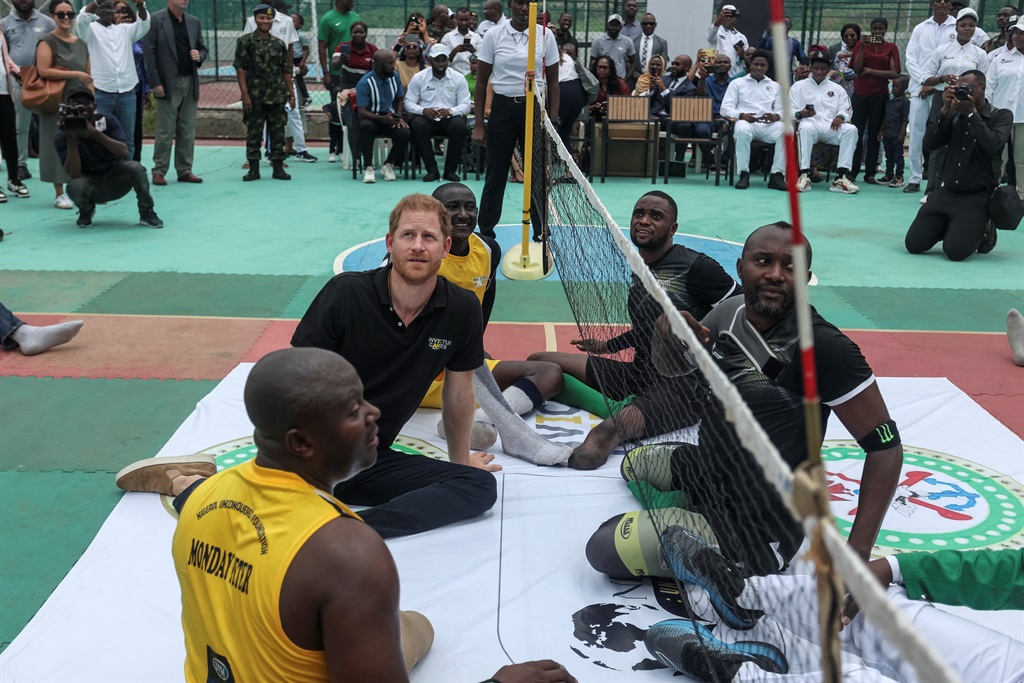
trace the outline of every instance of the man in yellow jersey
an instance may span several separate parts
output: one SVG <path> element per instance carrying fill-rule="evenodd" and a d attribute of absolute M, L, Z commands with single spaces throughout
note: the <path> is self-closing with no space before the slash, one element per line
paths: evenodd
<path fill-rule="evenodd" d="M 256 363 L 245 384 L 244 399 L 258 451 L 255 459 L 206 479 L 201 457 L 187 463 L 156 457 L 118 478 L 122 487 L 174 495 L 179 518 L 171 549 L 182 592 L 182 619 L 186 650 L 185 677 L 188 682 L 211 681 L 408 681 L 407 671 L 427 652 L 433 640 L 433 629 L 423 615 L 399 611 L 399 581 L 394 561 L 381 537 L 330 492 L 336 485 L 373 465 L 377 456 L 379 410 L 363 398 L 363 386 L 354 368 L 338 354 L 314 348 L 276 350 Z M 502 668 L 491 679 L 502 681 L 575 681 L 560 665 L 546 660 Z"/>
<path fill-rule="evenodd" d="M 518 417 L 532 412 L 562 389 L 564 377 L 560 367 L 553 363 L 541 361 L 501 361 L 486 357 L 483 366 L 473 374 L 476 398 L 482 409 L 474 422 L 470 436 L 470 447 L 474 450 L 487 450 L 501 434 L 503 452 L 542 465 L 559 464 L 570 456 L 569 449 L 545 440 Z M 470 188 L 461 183 L 451 182 L 438 187 L 431 195 L 443 204 L 451 217 L 452 227 L 452 243 L 448 254 L 442 261 L 439 274 L 452 283 L 475 294 L 481 303 L 483 323 L 486 328 L 494 304 L 497 272 L 501 261 L 500 247 L 494 238 L 476 233 L 478 210 L 475 196 Z M 441 396 L 444 385 L 444 373 L 439 373 L 419 406 L 427 408 L 442 408 Z M 445 437 L 443 421 L 438 423 L 438 433 Z"/>

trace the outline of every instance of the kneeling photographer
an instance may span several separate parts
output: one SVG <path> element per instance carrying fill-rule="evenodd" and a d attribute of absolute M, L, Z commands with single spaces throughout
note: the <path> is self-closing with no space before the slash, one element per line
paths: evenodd
<path fill-rule="evenodd" d="M 80 87 L 69 92 L 58 113 L 59 130 L 54 137 L 54 144 L 66 171 L 72 179 L 67 188 L 67 193 L 80 210 L 77 225 L 81 228 L 91 227 L 96 206 L 124 197 L 133 188 L 137 197 L 141 224 L 154 228 L 163 228 L 163 223 L 155 213 L 146 170 L 142 165 L 130 159 L 124 131 L 115 116 L 96 114 L 94 94 L 88 88 Z"/>
<path fill-rule="evenodd" d="M 996 230 L 989 218 L 987 204 L 1000 179 L 1001 151 L 1006 144 L 1013 124 L 1013 114 L 1008 110 L 995 108 L 985 99 L 986 79 L 984 72 L 972 70 L 960 74 L 955 86 L 947 87 L 942 94 L 942 107 L 938 116 L 928 127 L 923 142 L 925 153 L 945 147 L 944 167 L 933 170 L 941 174 L 941 185 L 920 209 L 905 238 L 906 250 L 915 254 L 926 252 L 941 240 L 945 256 L 954 261 L 964 260 L 976 251 L 982 254 L 990 252 L 996 244 Z"/>

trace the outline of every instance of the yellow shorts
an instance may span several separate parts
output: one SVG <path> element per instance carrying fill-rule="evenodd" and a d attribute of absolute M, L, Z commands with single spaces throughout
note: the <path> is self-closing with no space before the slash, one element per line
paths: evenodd
<path fill-rule="evenodd" d="M 442 372 L 433 380 L 427 393 L 420 403 L 418 407 L 427 408 L 441 408 L 442 398 L 442 391 L 444 384 L 444 373 Z M 492 359 L 485 359 L 485 362 L 491 370 L 501 361 Z"/>

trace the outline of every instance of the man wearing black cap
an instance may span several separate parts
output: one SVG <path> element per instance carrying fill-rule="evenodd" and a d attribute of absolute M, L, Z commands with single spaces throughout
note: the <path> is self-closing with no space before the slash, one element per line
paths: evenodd
<path fill-rule="evenodd" d="M 119 199 L 134 188 L 137 198 L 141 224 L 154 228 L 161 228 L 165 225 L 155 212 L 146 171 L 142 165 L 130 159 L 125 134 L 115 116 L 96 114 L 94 94 L 88 88 L 78 87 L 66 94 L 67 105 L 63 105 L 59 119 L 59 130 L 53 139 L 59 156 L 71 180 L 66 192 L 79 209 L 78 228 L 90 228 L 96 205 Z"/>
<path fill-rule="evenodd" d="M 830 191 L 847 194 L 856 194 L 860 189 L 849 179 L 858 138 L 858 129 L 847 121 L 852 114 L 850 99 L 843 88 L 828 78 L 832 62 L 828 53 L 820 50 L 810 52 L 811 77 L 803 79 L 794 84 L 790 92 L 791 105 L 799 124 L 798 134 L 800 175 L 797 182 L 797 188 L 801 193 L 811 188 L 810 174 L 812 149 L 816 143 L 821 142 L 839 146 L 839 158 L 836 178 L 831 185 Z"/>
<path fill-rule="evenodd" d="M 270 5 L 262 4 L 252 10 L 257 25 L 256 32 L 243 35 L 237 42 L 234 62 L 244 110 L 243 117 L 247 128 L 246 151 L 249 168 L 243 181 L 259 180 L 260 147 L 265 124 L 270 137 L 270 152 L 273 169 L 272 178 L 289 181 L 291 177 L 284 169 L 284 130 L 288 118 L 283 106 L 286 101 L 293 110 L 296 106 L 292 80 L 292 62 L 288 46 L 270 33 L 276 12 Z"/>

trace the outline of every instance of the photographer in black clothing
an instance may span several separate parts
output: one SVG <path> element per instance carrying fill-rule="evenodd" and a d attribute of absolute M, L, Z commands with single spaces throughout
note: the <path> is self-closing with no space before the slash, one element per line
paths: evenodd
<path fill-rule="evenodd" d="M 976 251 L 983 254 L 992 251 L 996 242 L 996 231 L 988 216 L 987 203 L 1000 178 L 1001 150 L 1007 143 L 1013 123 L 1013 114 L 1009 110 L 993 108 L 986 98 L 986 77 L 982 71 L 970 70 L 960 75 L 956 84 L 948 87 L 942 93 L 943 105 L 938 117 L 928 126 L 923 142 L 925 154 L 942 147 L 946 148 L 945 162 L 941 170 L 942 183 L 938 190 L 931 193 L 910 227 L 905 239 L 906 250 L 916 254 L 926 252 L 941 240 L 945 256 L 954 261 L 964 260 Z"/>
<path fill-rule="evenodd" d="M 67 188 L 67 193 L 79 209 L 78 228 L 91 227 L 96 205 L 119 199 L 134 189 L 137 196 L 141 224 L 154 228 L 163 228 L 163 223 L 153 210 L 154 205 L 145 168 L 141 164 L 130 159 L 124 131 L 115 116 L 96 114 L 94 94 L 87 88 L 82 87 L 71 90 L 61 108 L 59 116 L 59 129 L 54 138 L 54 144 L 66 171 L 72 179 Z"/>

